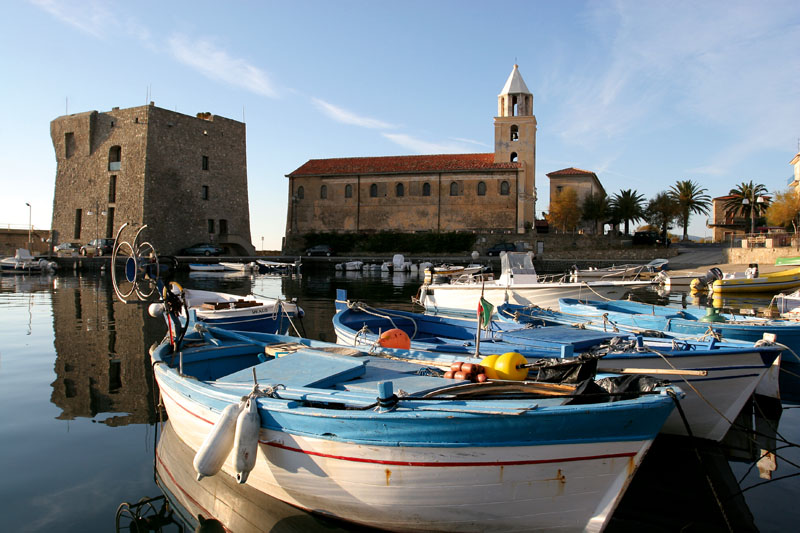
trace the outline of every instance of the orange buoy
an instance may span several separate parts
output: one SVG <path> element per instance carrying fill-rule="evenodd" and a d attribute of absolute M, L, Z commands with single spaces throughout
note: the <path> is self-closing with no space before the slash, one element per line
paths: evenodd
<path fill-rule="evenodd" d="M 410 349 L 410 337 L 402 330 L 397 328 L 393 328 L 382 333 L 378 342 L 380 346 L 388 348 L 406 349 Z"/>
<path fill-rule="evenodd" d="M 494 368 L 495 363 L 499 356 L 498 354 L 493 354 L 486 357 L 482 360 L 480 364 L 484 368 L 484 372 L 487 378 L 492 379 L 498 379 L 498 376 Z"/>
<path fill-rule="evenodd" d="M 517 352 L 508 352 L 501 355 L 495 362 L 494 369 L 499 379 L 521 381 L 527 377 L 528 373 L 528 368 L 517 368 L 527 363 L 527 361 L 523 355 Z"/>

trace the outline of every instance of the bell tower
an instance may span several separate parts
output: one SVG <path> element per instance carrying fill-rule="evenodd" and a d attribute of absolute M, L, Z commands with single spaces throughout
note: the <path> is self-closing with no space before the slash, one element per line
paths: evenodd
<path fill-rule="evenodd" d="M 515 64 L 498 98 L 498 116 L 494 117 L 495 137 L 495 162 L 499 163 L 516 162 L 520 164 L 517 187 L 517 216 L 516 227 L 517 233 L 525 233 L 526 226 L 533 227 L 536 197 L 535 186 L 535 165 L 537 121 L 533 113 L 533 95 L 528 89 L 518 69 L 518 65 Z"/>

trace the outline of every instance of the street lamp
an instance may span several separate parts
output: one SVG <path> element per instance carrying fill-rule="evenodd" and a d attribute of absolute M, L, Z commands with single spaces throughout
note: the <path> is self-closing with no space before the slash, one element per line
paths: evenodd
<path fill-rule="evenodd" d="M 752 200 L 753 205 L 750 210 L 751 220 L 751 229 L 750 233 L 753 234 L 755 233 L 755 218 L 756 204 L 764 204 L 764 197 L 760 196 Z M 752 201 L 748 198 L 743 198 L 742 205 L 750 205 Z M 755 193 L 752 193 L 753 198 Z"/>
<path fill-rule="evenodd" d="M 31 238 L 32 230 L 32 225 L 31 218 L 32 208 L 30 203 L 26 202 L 26 206 L 30 207 L 29 208 L 29 226 L 28 239 L 28 243 L 29 249 L 31 246 L 31 242 L 32 242 Z"/>

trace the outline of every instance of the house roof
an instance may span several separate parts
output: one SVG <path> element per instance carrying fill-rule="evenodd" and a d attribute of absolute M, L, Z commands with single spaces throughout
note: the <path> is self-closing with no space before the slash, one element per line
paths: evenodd
<path fill-rule="evenodd" d="M 597 177 L 595 173 L 593 172 L 573 167 L 566 168 L 545 174 L 549 177 L 572 176 L 576 175 L 587 176 L 592 176 Z"/>
<path fill-rule="evenodd" d="M 515 64 L 510 75 L 507 80 L 500 94 L 501 95 L 514 94 L 518 94 L 522 93 L 527 94 L 531 94 L 518 70 L 518 65 Z"/>
<path fill-rule="evenodd" d="M 494 158 L 494 153 L 477 153 L 473 154 L 454 154 L 403 156 L 360 157 L 324 159 L 311 159 L 291 173 L 286 177 L 368 174 L 419 173 L 423 172 L 492 170 L 504 170 L 521 168 L 521 163 L 511 162 L 495 163 Z"/>

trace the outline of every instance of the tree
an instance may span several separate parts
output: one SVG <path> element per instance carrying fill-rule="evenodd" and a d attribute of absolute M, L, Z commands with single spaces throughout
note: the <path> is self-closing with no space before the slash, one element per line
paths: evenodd
<path fill-rule="evenodd" d="M 681 214 L 681 206 L 665 192 L 660 192 L 654 198 L 650 200 L 645 211 L 646 218 L 650 224 L 660 228 L 660 232 L 664 239 L 666 246 L 667 244 L 668 232 L 674 220 Z"/>
<path fill-rule="evenodd" d="M 769 205 L 766 211 L 766 218 L 769 224 L 783 226 L 792 226 L 795 233 L 797 233 L 797 223 L 800 216 L 800 196 L 791 188 L 785 191 L 776 193 L 775 198 Z"/>
<path fill-rule="evenodd" d="M 548 223 L 564 232 L 575 229 L 581 219 L 581 211 L 577 197 L 577 192 L 572 187 L 567 187 L 557 194 L 550 204 L 548 219 Z"/>
<path fill-rule="evenodd" d="M 598 233 L 598 226 L 608 220 L 610 208 L 608 199 L 604 192 L 599 191 L 588 195 L 583 199 L 581 206 L 582 214 L 582 219 L 593 223 L 595 233 Z"/>
<path fill-rule="evenodd" d="M 756 184 L 752 181 L 748 182 L 743 182 L 734 188 L 730 189 L 729 194 L 730 198 L 726 200 L 723 205 L 723 209 L 727 215 L 732 216 L 739 214 L 746 220 L 751 220 L 763 216 L 769 204 L 769 198 L 764 197 L 768 192 L 766 188 L 763 184 Z M 758 198 L 762 198 L 764 202 L 758 202 Z"/>
<path fill-rule="evenodd" d="M 610 201 L 610 206 L 613 212 L 613 218 L 624 222 L 624 231 L 626 235 L 629 234 L 629 223 L 644 219 L 644 199 L 643 195 L 638 194 L 636 190 L 623 190 L 615 194 Z"/>
<path fill-rule="evenodd" d="M 683 241 L 688 240 L 688 230 L 689 220 L 692 213 L 699 214 L 708 214 L 711 203 L 711 199 L 709 195 L 705 194 L 707 189 L 698 187 L 700 186 L 691 180 L 682 180 L 673 185 L 667 193 L 670 198 L 680 206 L 680 210 L 679 219 L 683 228 Z"/>

